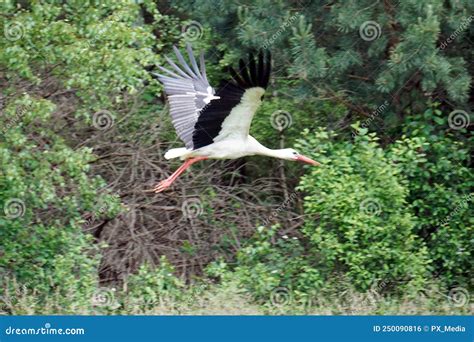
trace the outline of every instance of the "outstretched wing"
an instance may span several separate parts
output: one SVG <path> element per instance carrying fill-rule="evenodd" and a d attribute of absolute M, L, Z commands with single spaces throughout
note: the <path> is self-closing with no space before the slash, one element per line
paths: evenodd
<path fill-rule="evenodd" d="M 193 148 L 196 149 L 206 146 L 220 140 L 234 138 L 245 140 L 249 132 L 251 122 L 256 111 L 260 105 L 265 91 L 268 85 L 271 68 L 271 56 L 269 52 L 265 55 L 261 50 L 258 56 L 258 64 L 251 53 L 247 65 L 242 58 L 239 62 L 239 68 L 238 72 L 231 68 L 229 69 L 232 76 L 233 80 L 222 84 L 216 92 L 217 99 L 212 100 L 208 105 L 204 106 L 200 113 L 194 128 L 193 139 Z"/>
<path fill-rule="evenodd" d="M 164 86 L 165 92 L 168 96 L 172 121 L 178 135 L 188 149 L 193 149 L 193 138 L 194 126 L 198 120 L 200 111 L 214 99 L 217 99 L 214 95 L 215 91 L 210 85 L 207 79 L 203 54 L 200 55 L 200 69 L 198 66 L 191 47 L 188 43 L 187 50 L 191 68 L 186 62 L 179 50 L 175 46 L 173 48 L 180 65 L 179 66 L 166 56 L 167 61 L 173 69 L 173 72 L 161 66 L 158 68 L 166 74 L 155 74 Z"/>

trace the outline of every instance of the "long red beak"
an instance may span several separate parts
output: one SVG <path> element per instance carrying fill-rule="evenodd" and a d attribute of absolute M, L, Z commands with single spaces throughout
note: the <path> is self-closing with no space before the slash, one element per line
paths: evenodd
<path fill-rule="evenodd" d="M 298 161 L 313 165 L 314 166 L 318 166 L 322 165 L 320 163 L 309 158 L 305 156 L 301 155 L 300 155 L 295 159 Z"/>

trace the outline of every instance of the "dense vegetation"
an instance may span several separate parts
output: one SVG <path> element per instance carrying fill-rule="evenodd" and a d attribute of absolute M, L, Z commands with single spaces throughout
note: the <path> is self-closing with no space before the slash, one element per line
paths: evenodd
<path fill-rule="evenodd" d="M 288 1 L 191 1 L 6 1 L 0 7 L 0 312 L 10 314 L 41 313 L 213 313 L 222 314 L 289 313 L 472 313 L 474 241 L 472 150 L 472 53 L 474 4 L 469 1 L 362 1 L 352 2 Z M 271 49 L 274 59 L 271 86 L 253 123 L 252 134 L 268 147 L 292 146 L 322 163 L 318 169 L 260 157 L 197 164 L 167 192 L 152 195 L 148 190 L 177 167 L 177 163 L 163 160 L 166 149 L 181 146 L 172 127 L 160 84 L 150 75 L 177 44 L 205 51 L 209 78 L 216 84 L 227 75 L 224 69 L 252 50 Z"/>

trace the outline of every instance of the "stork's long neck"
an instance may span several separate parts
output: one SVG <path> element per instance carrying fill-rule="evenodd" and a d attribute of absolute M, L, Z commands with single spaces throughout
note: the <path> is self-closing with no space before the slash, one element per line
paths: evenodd
<path fill-rule="evenodd" d="M 272 149 L 268 148 L 261 144 L 255 139 L 253 137 L 249 137 L 251 140 L 251 147 L 254 153 L 258 155 L 262 155 L 277 158 L 282 158 L 283 149 Z"/>

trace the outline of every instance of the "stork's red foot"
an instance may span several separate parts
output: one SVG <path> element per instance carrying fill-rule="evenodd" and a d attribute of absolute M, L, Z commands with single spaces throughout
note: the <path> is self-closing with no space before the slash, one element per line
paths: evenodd
<path fill-rule="evenodd" d="M 169 187 L 170 187 L 173 182 L 173 180 L 166 179 L 157 184 L 153 190 L 155 193 L 159 193 L 165 190 Z"/>
<path fill-rule="evenodd" d="M 153 190 L 153 192 L 158 193 L 159 193 L 167 189 L 186 169 L 196 162 L 202 160 L 208 159 L 208 157 L 193 157 L 195 158 L 190 158 L 185 161 L 171 176 L 164 180 L 159 183 Z"/>

